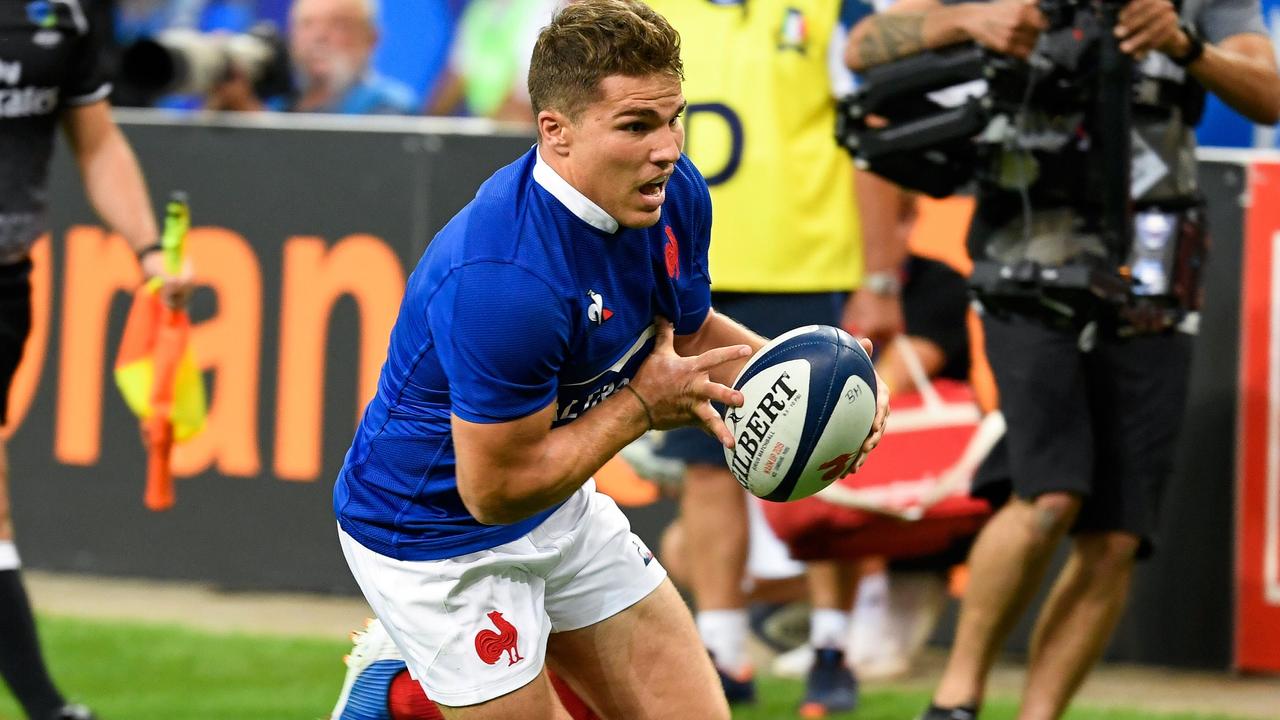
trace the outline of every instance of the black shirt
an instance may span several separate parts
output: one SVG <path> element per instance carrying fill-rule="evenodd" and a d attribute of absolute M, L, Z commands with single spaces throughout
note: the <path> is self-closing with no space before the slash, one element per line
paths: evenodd
<path fill-rule="evenodd" d="M 65 108 L 104 100 L 110 91 L 105 52 L 109 46 L 110 23 L 102 22 L 104 7 L 91 0 L 0 0 L 0 263 L 12 263 L 25 257 L 37 237 L 46 230 L 46 185 L 56 126 Z"/>

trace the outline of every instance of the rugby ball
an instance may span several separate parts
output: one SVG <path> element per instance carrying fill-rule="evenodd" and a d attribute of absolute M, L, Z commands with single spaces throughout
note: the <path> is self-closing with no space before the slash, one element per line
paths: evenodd
<path fill-rule="evenodd" d="M 812 325 L 795 329 L 777 337 L 755 353 L 734 381 L 734 388 L 744 393 L 744 406 L 727 410 L 724 419 L 735 439 L 734 448 L 725 450 L 726 461 L 736 480 L 752 494 L 770 501 L 792 501 L 813 495 L 852 470 L 861 446 L 870 432 L 876 409 L 876 377 L 870 356 L 850 334 L 832 326 Z"/>

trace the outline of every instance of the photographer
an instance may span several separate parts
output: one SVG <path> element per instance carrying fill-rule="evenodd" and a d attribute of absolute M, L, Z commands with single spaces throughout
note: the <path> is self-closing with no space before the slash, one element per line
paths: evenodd
<path fill-rule="evenodd" d="M 290 10 L 289 55 L 298 92 L 283 108 L 273 107 L 257 96 L 251 79 L 238 72 L 216 87 L 208 98 L 207 107 L 217 110 L 248 111 L 270 109 L 283 109 L 295 112 L 346 114 L 412 114 L 416 111 L 414 93 L 408 86 L 377 73 L 369 64 L 378 39 L 375 0 L 296 0 Z"/>
<path fill-rule="evenodd" d="M 1176 327 L 1195 307 L 1193 286 L 1176 313 L 1139 314 L 1117 309 L 1109 320 L 1093 323 L 1052 322 L 1026 307 L 1000 307 L 982 293 L 987 350 L 1009 426 L 1000 479 L 988 466 L 975 482 L 975 493 L 1007 501 L 979 535 L 970 557 L 971 581 L 963 602 L 949 663 L 923 720 L 974 720 L 982 701 L 986 678 L 1002 643 L 1035 594 L 1060 539 L 1072 532 L 1072 552 L 1040 613 L 1031 642 L 1019 720 L 1058 718 L 1105 647 L 1125 604 L 1134 559 L 1150 550 L 1157 504 L 1169 473 L 1188 380 L 1192 339 Z M 1133 0 L 1121 7 L 1113 29 L 1095 22 L 1097 33 L 1114 32 L 1121 51 L 1134 58 L 1132 197 L 1136 207 L 1181 207 L 1178 223 L 1199 216 L 1192 129 L 1197 111 L 1191 83 L 1197 83 L 1255 122 L 1270 124 L 1280 119 L 1280 77 L 1256 0 L 1184 0 L 1180 11 L 1168 0 Z M 1098 197 L 1108 178 L 1091 163 L 1090 142 L 1105 132 L 1104 123 L 1089 124 L 1086 111 L 1056 153 L 1009 150 L 980 174 L 969 249 L 976 260 L 1064 265 L 1083 256 L 1107 257 L 1103 208 L 1120 206 L 1114 197 Z M 1026 0 L 949 4 L 933 0 L 902 0 L 887 13 L 866 18 L 851 31 L 844 59 L 858 71 L 951 44 L 972 41 L 996 53 L 1027 59 L 1047 51 L 1041 35 L 1052 25 L 1044 7 Z M 1063 316 L 1095 314 L 1097 309 L 1067 308 Z"/>

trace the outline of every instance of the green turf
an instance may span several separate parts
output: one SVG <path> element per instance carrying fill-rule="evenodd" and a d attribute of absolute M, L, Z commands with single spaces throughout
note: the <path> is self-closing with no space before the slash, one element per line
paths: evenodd
<path fill-rule="evenodd" d="M 828 716 L 833 719 L 848 718 L 852 720 L 914 720 L 927 704 L 927 693 L 884 690 L 863 693 L 859 708 L 853 712 Z M 797 718 L 795 711 L 801 697 L 803 688 L 799 682 L 777 679 L 762 679 L 757 689 L 761 699 L 758 706 L 734 712 L 734 720 L 775 720 Z M 1079 708 L 1070 710 L 1064 720 L 1232 720 L 1229 716 L 1187 713 L 1161 714 L 1142 711 Z M 1011 701 L 993 701 L 983 708 L 982 720 L 1013 720 L 1016 716 L 1016 704 Z"/>
<path fill-rule="evenodd" d="M 341 658 L 350 647 L 347 643 L 312 639 L 288 639 L 200 633 L 178 627 L 89 621 L 42 617 L 40 624 L 45 653 L 58 684 L 70 698 L 88 703 L 106 720 L 314 720 L 328 715 L 342 681 L 344 669 Z M 19 720 L 23 715 L 6 692 L 0 692 L 0 720 Z"/>
<path fill-rule="evenodd" d="M 342 654 L 348 650 L 346 643 L 311 639 L 289 639 L 201 633 L 177 627 L 89 621 L 41 617 L 41 631 L 53 673 L 66 693 L 93 706 L 104 720 L 314 720 L 325 717 L 337 695 L 343 675 Z M 798 682 L 766 678 L 759 687 L 762 703 L 734 714 L 736 720 L 783 720 L 796 717 L 794 711 L 802 690 Z M 927 700 L 923 693 L 878 691 L 865 694 L 860 710 L 847 716 L 863 720 L 912 720 Z M 1078 709 L 1067 715 L 1067 720 L 1231 720 L 1225 715 L 1159 715 L 1146 712 Z M 985 711 L 982 720 L 1013 720 L 1014 705 L 996 702 Z M 4 690 L 0 689 L 0 720 L 21 720 L 20 710 Z"/>

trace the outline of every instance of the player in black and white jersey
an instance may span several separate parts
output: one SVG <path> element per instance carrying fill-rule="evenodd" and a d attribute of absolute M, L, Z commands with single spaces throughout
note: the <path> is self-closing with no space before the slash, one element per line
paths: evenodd
<path fill-rule="evenodd" d="M 105 4 L 89 0 L 7 0 L 0 3 L 0 424 L 6 422 L 9 388 L 31 326 L 29 252 L 39 236 L 48 230 L 47 179 L 56 126 L 64 128 L 83 177 L 87 196 L 103 221 L 134 248 L 146 277 L 164 275 L 156 222 L 139 166 L 129 145 L 111 117 L 108 96 L 110 89 L 105 51 L 110 41 L 110 19 Z M 7 454 L 0 439 L 0 674 L 32 720 L 93 718 L 84 706 L 68 704 L 50 679 L 42 659 L 26 593 L 21 582 L 9 511 Z M 179 302 L 189 287 L 189 271 L 180 278 L 166 277 L 163 292 L 168 302 Z"/>

